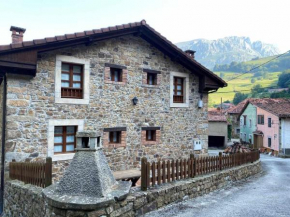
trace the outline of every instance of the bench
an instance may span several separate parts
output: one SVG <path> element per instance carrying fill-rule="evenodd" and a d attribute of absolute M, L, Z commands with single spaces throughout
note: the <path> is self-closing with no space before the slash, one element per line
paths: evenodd
<path fill-rule="evenodd" d="M 113 172 L 113 174 L 115 178 L 118 182 L 118 180 L 126 181 L 130 181 L 132 182 L 132 186 L 136 186 L 136 182 L 138 181 L 141 176 L 141 171 L 137 169 L 129 169 L 131 170 L 117 171 Z"/>

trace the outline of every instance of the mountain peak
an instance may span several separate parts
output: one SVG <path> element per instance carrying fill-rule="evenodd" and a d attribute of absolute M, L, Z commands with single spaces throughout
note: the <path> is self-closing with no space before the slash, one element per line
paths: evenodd
<path fill-rule="evenodd" d="M 249 37 L 241 36 L 243 37 L 235 36 L 226 37 L 214 40 L 200 39 L 191 40 L 191 41 L 177 43 L 176 45 L 183 50 L 187 50 L 188 49 L 197 51 L 195 57 L 198 62 L 211 69 L 217 64 L 229 64 L 234 61 L 237 62 L 242 62 L 250 60 L 257 57 L 259 58 L 276 55 L 280 53 L 279 49 L 276 46 L 259 41 L 252 42 Z"/>

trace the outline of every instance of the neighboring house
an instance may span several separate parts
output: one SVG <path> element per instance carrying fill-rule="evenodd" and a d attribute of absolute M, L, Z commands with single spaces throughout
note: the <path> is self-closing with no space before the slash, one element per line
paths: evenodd
<path fill-rule="evenodd" d="M 254 143 L 254 139 L 253 132 L 257 129 L 256 112 L 257 108 L 254 105 L 246 103 L 248 105 L 243 111 L 242 116 L 241 114 L 238 118 L 240 119 L 240 139 L 244 142 L 246 142 L 252 144 Z M 249 99 L 248 102 L 252 100 L 250 99 Z"/>
<path fill-rule="evenodd" d="M 208 110 L 208 113 L 209 129 L 208 132 L 208 146 L 211 147 L 224 147 L 227 145 L 228 137 L 228 125 L 227 120 L 225 115 L 225 111 L 218 108 L 212 108 Z"/>
<path fill-rule="evenodd" d="M 269 151 L 273 151 L 275 155 L 281 154 L 290 155 L 290 138 L 289 134 L 290 130 L 290 99 L 250 99 L 245 105 L 240 115 L 241 123 L 241 129 L 243 128 L 243 132 L 241 131 L 241 138 L 243 141 L 250 142 L 248 137 L 243 137 L 242 133 L 248 136 L 252 135 L 253 142 L 251 142 L 255 148 L 259 148 L 264 147 Z M 250 128 L 250 123 L 244 124 L 245 119 L 247 120 L 252 119 L 252 124 Z"/>
<path fill-rule="evenodd" d="M 239 138 L 240 136 L 240 122 L 239 115 L 243 108 L 246 103 L 247 103 L 248 99 L 245 99 L 245 100 L 239 103 L 238 105 L 230 107 L 226 112 L 226 115 L 229 122 L 232 126 L 232 138 Z"/>
<path fill-rule="evenodd" d="M 4 171 L 4 163 L 12 160 L 23 161 L 27 159 L 32 161 L 41 160 L 48 156 L 52 157 L 54 175 L 61 174 L 73 157 L 76 143 L 75 135 L 77 131 L 94 131 L 99 135 L 98 142 L 103 145 L 110 167 L 114 170 L 122 170 L 139 167 L 141 158 L 145 156 L 151 159 L 156 159 L 188 157 L 193 151 L 193 145 L 196 140 L 201 144 L 196 153 L 207 153 L 208 143 L 208 121 L 207 114 L 208 92 L 226 86 L 225 82 L 194 59 L 194 52 L 189 51 L 185 53 L 152 28 L 144 20 L 139 22 L 36 40 L 22 42 L 25 29 L 15 27 L 11 27 L 13 44 L 0 46 L 0 66 L 1 78 L 0 82 L 1 104 L 1 147 L 6 151 L 1 153 L 2 175 Z"/>

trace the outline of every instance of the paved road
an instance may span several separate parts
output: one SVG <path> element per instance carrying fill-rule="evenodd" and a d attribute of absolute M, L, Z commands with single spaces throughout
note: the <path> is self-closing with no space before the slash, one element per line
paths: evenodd
<path fill-rule="evenodd" d="M 262 164 L 264 172 L 260 174 L 243 181 L 236 182 L 231 186 L 194 199 L 174 204 L 154 212 L 148 213 L 146 217 L 176 216 L 181 217 L 240 217 L 266 217 L 270 216 L 281 217 L 290 217 L 290 159 L 284 159 L 261 155 Z"/>

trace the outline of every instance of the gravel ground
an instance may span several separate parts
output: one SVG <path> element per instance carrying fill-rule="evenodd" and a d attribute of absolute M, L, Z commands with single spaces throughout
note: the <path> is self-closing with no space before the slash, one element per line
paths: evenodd
<path fill-rule="evenodd" d="M 264 172 L 242 181 L 238 181 L 227 187 L 197 198 L 170 205 L 160 210 L 148 213 L 146 217 L 176 216 L 181 217 L 199 217 L 249 217 L 265 217 L 272 216 L 279 217 L 290 216 L 290 159 L 284 159 L 263 155 L 261 155 L 261 159 Z"/>

